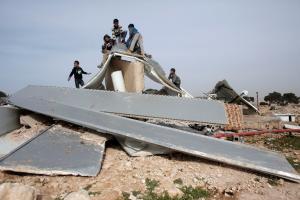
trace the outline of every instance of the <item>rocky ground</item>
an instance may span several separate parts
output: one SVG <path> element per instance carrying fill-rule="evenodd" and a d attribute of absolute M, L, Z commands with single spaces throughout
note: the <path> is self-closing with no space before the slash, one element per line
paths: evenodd
<path fill-rule="evenodd" d="M 286 199 L 300 199 L 300 184 L 295 183 L 242 169 L 209 161 L 179 153 L 174 153 L 169 155 L 141 157 L 131 157 L 126 154 L 115 140 L 113 140 L 107 143 L 106 153 L 101 171 L 96 177 L 64 176 L 48 176 L 16 173 L 0 172 L 0 199 L 34 199 L 51 200 L 90 199 L 95 200 L 136 199 L 137 194 L 147 191 L 148 184 L 147 180 L 157 181 L 158 185 L 154 190 L 154 194 L 161 194 L 164 190 L 168 192 L 170 196 L 183 195 L 181 188 L 185 186 L 192 186 L 192 188 L 201 188 L 202 191 L 208 191 L 202 198 L 213 199 Z M 267 134 L 263 135 L 244 138 L 246 143 L 262 148 L 268 148 L 283 153 L 294 164 L 295 169 L 300 159 L 298 145 L 300 135 L 295 134 L 288 146 L 284 146 L 275 139 L 287 136 L 284 134 L 278 135 Z M 264 113 L 269 112 L 268 108 L 264 108 Z"/>

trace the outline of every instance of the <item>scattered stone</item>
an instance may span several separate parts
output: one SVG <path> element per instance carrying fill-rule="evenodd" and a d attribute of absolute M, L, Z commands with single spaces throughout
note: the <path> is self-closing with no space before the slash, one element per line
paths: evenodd
<path fill-rule="evenodd" d="M 235 187 L 228 187 L 230 188 L 226 188 L 223 193 L 225 193 L 223 194 L 227 197 L 231 196 L 234 196 L 237 191 L 237 188 Z"/>
<path fill-rule="evenodd" d="M 4 183 L 0 185 L 0 199 L 7 200 L 15 200 L 19 199 L 26 200 L 36 200 L 37 198 L 37 192 L 35 188 L 17 183 Z"/>
<path fill-rule="evenodd" d="M 283 184 L 284 186 L 284 180 L 283 179 L 279 179 L 278 184 L 282 186 Z"/>
<path fill-rule="evenodd" d="M 181 190 L 174 186 L 175 187 L 170 188 L 168 191 L 168 192 L 171 197 L 180 196 L 184 193 L 181 191 Z"/>
<path fill-rule="evenodd" d="M 137 197 L 135 196 L 131 193 L 129 197 L 130 200 L 137 200 Z"/>
<path fill-rule="evenodd" d="M 65 200 L 90 200 L 90 197 L 87 191 L 82 189 L 82 190 L 75 192 L 73 192 L 67 195 L 64 199 Z"/>

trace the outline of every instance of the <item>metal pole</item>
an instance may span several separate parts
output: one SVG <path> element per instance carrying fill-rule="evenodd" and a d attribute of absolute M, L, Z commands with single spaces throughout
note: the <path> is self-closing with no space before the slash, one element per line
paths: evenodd
<path fill-rule="evenodd" d="M 258 92 L 256 92 L 256 96 L 257 106 L 258 111 L 259 109 L 259 103 L 258 96 Z"/>

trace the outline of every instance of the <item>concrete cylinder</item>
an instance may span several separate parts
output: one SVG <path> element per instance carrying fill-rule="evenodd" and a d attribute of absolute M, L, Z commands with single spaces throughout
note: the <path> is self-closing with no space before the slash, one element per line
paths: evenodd
<path fill-rule="evenodd" d="M 116 71 L 112 73 L 111 76 L 113 84 L 114 90 L 120 92 L 126 92 L 124 80 L 122 73 L 122 71 Z"/>

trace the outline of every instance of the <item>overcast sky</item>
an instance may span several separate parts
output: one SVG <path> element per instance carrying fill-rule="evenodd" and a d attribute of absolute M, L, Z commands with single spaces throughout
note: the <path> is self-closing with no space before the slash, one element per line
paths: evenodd
<path fill-rule="evenodd" d="M 0 89 L 9 93 L 14 92 L 29 84 L 50 85 L 74 87 L 73 81 L 67 82 L 67 78 L 75 59 L 78 59 L 85 70 L 94 74 L 99 70 L 95 67 L 101 62 L 101 47 L 103 34 L 111 34 L 112 20 L 118 18 L 125 29 L 129 23 L 134 23 L 137 29 L 143 34 L 145 51 L 150 54 L 168 71 L 171 67 L 175 67 L 182 80 L 182 86 L 196 96 L 201 95 L 201 91 L 207 92 L 212 89 L 217 81 L 225 79 L 238 91 L 247 89 L 253 97 L 258 90 L 262 96 L 271 91 L 288 92 L 294 92 L 300 97 L 300 0 L 218 0 L 170 1 L 154 0 L 148 1 L 134 0 L 120 1 L 77 1 L 73 0 L 67 1 L 53 0 L 49 1 L 35 0 L 18 1 L 12 0 L 0 0 L 0 59 L 1 63 L 0 84 Z M 159 87 L 147 81 L 147 87 Z M 86 82 L 93 75 L 83 77 Z"/>

